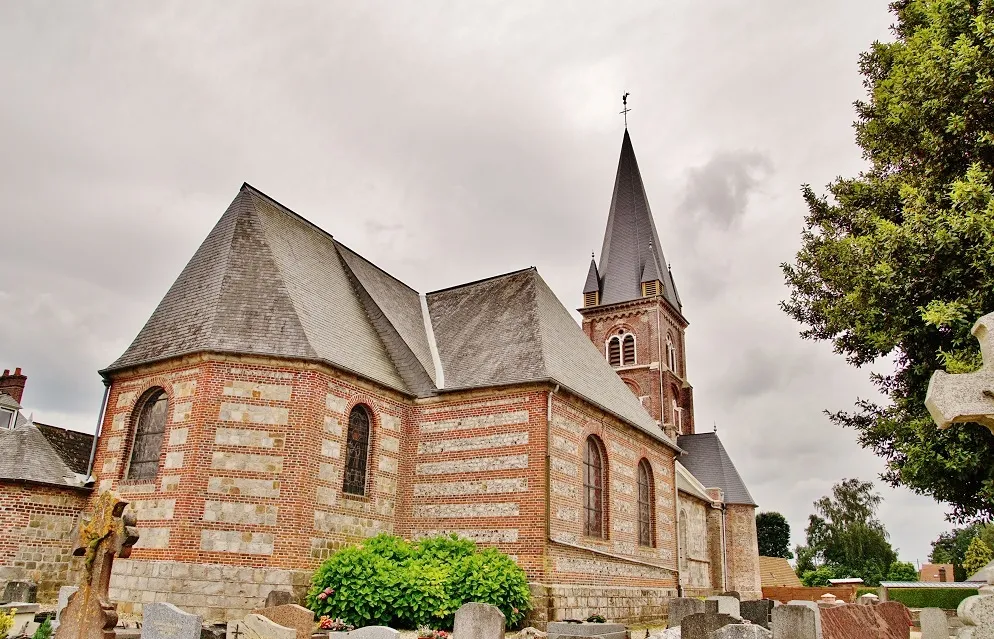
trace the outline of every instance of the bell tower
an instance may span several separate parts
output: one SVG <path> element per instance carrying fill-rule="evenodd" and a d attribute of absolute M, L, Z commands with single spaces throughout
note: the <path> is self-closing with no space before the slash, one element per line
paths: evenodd
<path fill-rule="evenodd" d="M 578 310 L 583 317 L 583 330 L 667 434 L 672 437 L 694 433 L 693 398 L 692 388 L 687 379 L 684 332 L 688 326 L 670 268 L 666 262 L 652 216 L 627 127 L 624 135 L 599 265 L 592 256 L 583 292 L 583 307 Z"/>

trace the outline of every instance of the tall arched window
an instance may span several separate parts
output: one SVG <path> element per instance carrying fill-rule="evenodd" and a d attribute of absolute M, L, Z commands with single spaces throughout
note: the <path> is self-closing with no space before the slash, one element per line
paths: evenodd
<path fill-rule="evenodd" d="M 605 484 L 604 471 L 604 457 L 600 443 L 594 435 L 587 438 L 584 459 L 584 510 L 585 514 L 584 523 L 584 534 L 589 536 L 606 538 L 606 530 L 604 524 L 604 488 Z"/>
<path fill-rule="evenodd" d="M 642 459 L 638 466 L 638 527 L 639 544 L 643 546 L 654 547 L 654 519 L 653 496 L 654 489 L 651 468 L 647 459 Z"/>
<path fill-rule="evenodd" d="M 359 405 L 352 409 L 349 418 L 346 447 L 346 461 L 343 486 L 343 492 L 355 495 L 365 495 L 367 480 L 367 467 L 370 433 L 370 414 L 364 406 Z"/>
<path fill-rule="evenodd" d="M 126 480 L 154 480 L 157 474 L 168 414 L 168 397 L 163 389 L 157 388 L 146 393 L 144 399 L 138 403 L 138 417 L 135 424 L 135 431 Z"/>
<path fill-rule="evenodd" d="M 610 365 L 615 367 L 632 365 L 636 364 L 636 347 L 635 336 L 624 329 L 620 329 L 617 334 L 609 338 L 607 342 L 607 358 Z"/>
<path fill-rule="evenodd" d="M 672 334 L 668 332 L 666 339 L 666 348 L 668 368 L 674 373 L 677 374 L 677 364 L 676 349 L 674 345 Z"/>
<path fill-rule="evenodd" d="M 627 366 L 636 364 L 636 359 L 635 336 L 630 333 L 623 336 L 622 341 L 622 364 Z"/>
<path fill-rule="evenodd" d="M 608 340 L 607 349 L 607 356 L 609 364 L 614 367 L 621 366 L 622 359 L 621 348 L 621 340 L 619 336 L 613 336 Z"/>

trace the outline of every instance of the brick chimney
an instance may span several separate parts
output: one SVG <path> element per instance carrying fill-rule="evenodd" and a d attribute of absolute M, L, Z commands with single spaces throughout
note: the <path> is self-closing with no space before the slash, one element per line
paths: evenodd
<path fill-rule="evenodd" d="M 12 375 L 9 369 L 5 369 L 0 377 L 0 392 L 10 395 L 13 399 L 19 403 L 21 402 L 26 383 L 27 377 L 21 373 L 21 368 L 17 367 Z"/>

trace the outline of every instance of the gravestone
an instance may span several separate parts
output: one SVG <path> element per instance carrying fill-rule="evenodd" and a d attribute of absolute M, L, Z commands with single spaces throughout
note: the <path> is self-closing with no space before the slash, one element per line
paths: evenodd
<path fill-rule="evenodd" d="M 949 639 L 950 635 L 949 619 L 944 611 L 938 608 L 926 608 L 921 610 L 919 621 L 922 639 Z"/>
<path fill-rule="evenodd" d="M 110 491 L 105 491 L 97 498 L 91 518 L 80 527 L 73 555 L 84 557 L 79 575 L 78 590 L 69 602 L 63 614 L 55 639 L 115 639 L 114 629 L 118 620 L 116 605 L 109 601 L 108 589 L 114 558 L 130 556 L 132 546 L 138 541 L 135 515 L 123 511 L 129 503 Z"/>
<path fill-rule="evenodd" d="M 6 584 L 2 597 L 0 597 L 0 601 L 5 602 L 12 602 L 35 603 L 37 600 L 37 584 L 27 581 L 11 581 Z"/>
<path fill-rule="evenodd" d="M 369 626 L 357 629 L 348 633 L 348 639 L 399 639 L 400 635 L 398 631 L 388 627 L 382 626 Z M 487 636 L 481 635 L 481 639 Z M 503 637 L 503 630 L 500 636 Z"/>
<path fill-rule="evenodd" d="M 712 639 L 771 639 L 773 635 L 771 631 L 761 626 L 753 624 L 729 624 L 719 629 L 712 634 Z"/>
<path fill-rule="evenodd" d="M 245 639 L 296 639 L 297 634 L 295 629 L 284 627 L 261 615 L 255 614 L 248 614 L 242 621 L 243 628 L 247 634 Z M 242 639 L 240 636 L 233 639 Z"/>
<path fill-rule="evenodd" d="M 963 621 L 964 626 L 957 635 L 958 639 L 989 639 L 994 638 L 994 595 L 975 595 L 962 600 L 957 609 L 957 616 Z"/>
<path fill-rule="evenodd" d="M 591 637 L 602 637 L 606 639 L 626 639 L 628 633 L 626 628 L 623 624 L 609 623 L 585 623 L 549 622 L 547 629 L 549 639 L 563 639 L 570 636 Z"/>
<path fill-rule="evenodd" d="M 771 629 L 775 638 L 794 639 L 822 639 L 820 611 L 814 602 L 801 602 L 801 604 L 812 604 L 810 605 L 800 605 L 793 602 L 789 604 L 775 607 L 772 612 Z"/>
<path fill-rule="evenodd" d="M 721 594 L 720 596 L 734 597 L 736 599 L 741 601 L 741 596 L 739 592 L 737 591 L 727 591 L 722 593 Z"/>
<path fill-rule="evenodd" d="M 201 627 L 200 639 L 226 639 L 226 633 L 227 629 L 225 623 L 216 623 L 206 624 Z"/>
<path fill-rule="evenodd" d="M 696 598 L 676 597 L 669 600 L 667 628 L 671 628 L 679 626 L 683 618 L 690 614 L 705 613 L 705 605 L 704 601 Z"/>
<path fill-rule="evenodd" d="M 910 610 L 902 603 L 894 601 L 880 603 L 872 608 L 873 612 L 880 620 L 879 626 L 884 634 L 884 638 L 905 639 L 910 638 L 910 629 L 913 625 Z"/>
<path fill-rule="evenodd" d="M 173 605 L 168 603 L 152 603 L 143 605 L 143 611 L 141 639 L 200 639 L 203 620 L 200 616 L 187 613 Z"/>
<path fill-rule="evenodd" d="M 953 423 L 976 422 L 986 426 L 994 432 L 994 398 L 987 394 L 994 388 L 994 312 L 980 318 L 972 329 L 972 333 L 979 341 L 984 362 L 980 370 L 969 373 L 949 374 L 944 371 L 934 371 L 927 390 L 925 405 L 940 429 L 949 428 Z"/>
<path fill-rule="evenodd" d="M 505 615 L 496 607 L 488 604 L 478 603 L 466 603 L 456 611 L 453 633 L 453 639 L 502 639 L 505 635 Z"/>
<path fill-rule="evenodd" d="M 736 617 L 740 617 L 740 604 L 739 599 L 729 596 L 713 596 L 705 598 L 705 612 L 713 614 L 727 614 Z"/>
<path fill-rule="evenodd" d="M 770 627 L 770 615 L 774 604 L 773 600 L 767 599 L 740 601 L 740 615 L 743 619 L 767 629 Z"/>
<path fill-rule="evenodd" d="M 61 617 L 69 602 L 69 598 L 79 590 L 78 586 L 62 586 L 59 591 L 55 613 L 55 618 L 51 624 L 53 635 L 58 628 L 61 622 Z"/>
<path fill-rule="evenodd" d="M 36 630 L 38 625 L 34 621 L 35 616 L 40 612 L 40 605 L 35 603 L 28 603 L 12 602 L 5 604 L 0 604 L 0 612 L 9 614 L 13 610 L 13 623 L 9 631 L 8 637 L 15 637 L 26 634 L 32 634 Z"/>
<path fill-rule="evenodd" d="M 738 620 L 727 614 L 699 613 L 688 615 L 682 619 L 681 627 L 681 639 L 711 639 L 712 633 L 725 626 L 736 622 Z"/>
<path fill-rule="evenodd" d="M 315 629 L 316 625 L 313 611 L 295 604 L 287 604 L 274 607 L 252 610 L 253 614 L 261 615 L 281 626 L 295 629 L 297 639 L 310 639 Z"/>
<path fill-rule="evenodd" d="M 267 596 L 265 601 L 264 608 L 272 608 L 283 605 L 291 604 L 295 603 L 293 593 L 285 590 L 272 590 Z"/>

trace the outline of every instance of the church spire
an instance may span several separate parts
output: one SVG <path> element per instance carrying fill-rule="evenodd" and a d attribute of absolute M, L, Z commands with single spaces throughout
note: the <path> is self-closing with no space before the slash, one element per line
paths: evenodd
<path fill-rule="evenodd" d="M 626 127 L 623 140 L 599 267 L 596 271 L 599 284 L 599 305 L 611 304 L 635 300 L 645 297 L 647 277 L 659 282 L 663 290 L 657 291 L 679 312 L 681 307 L 674 283 L 660 244 L 638 166 L 630 136 Z M 589 273 L 584 296 L 589 292 L 590 277 Z"/>

